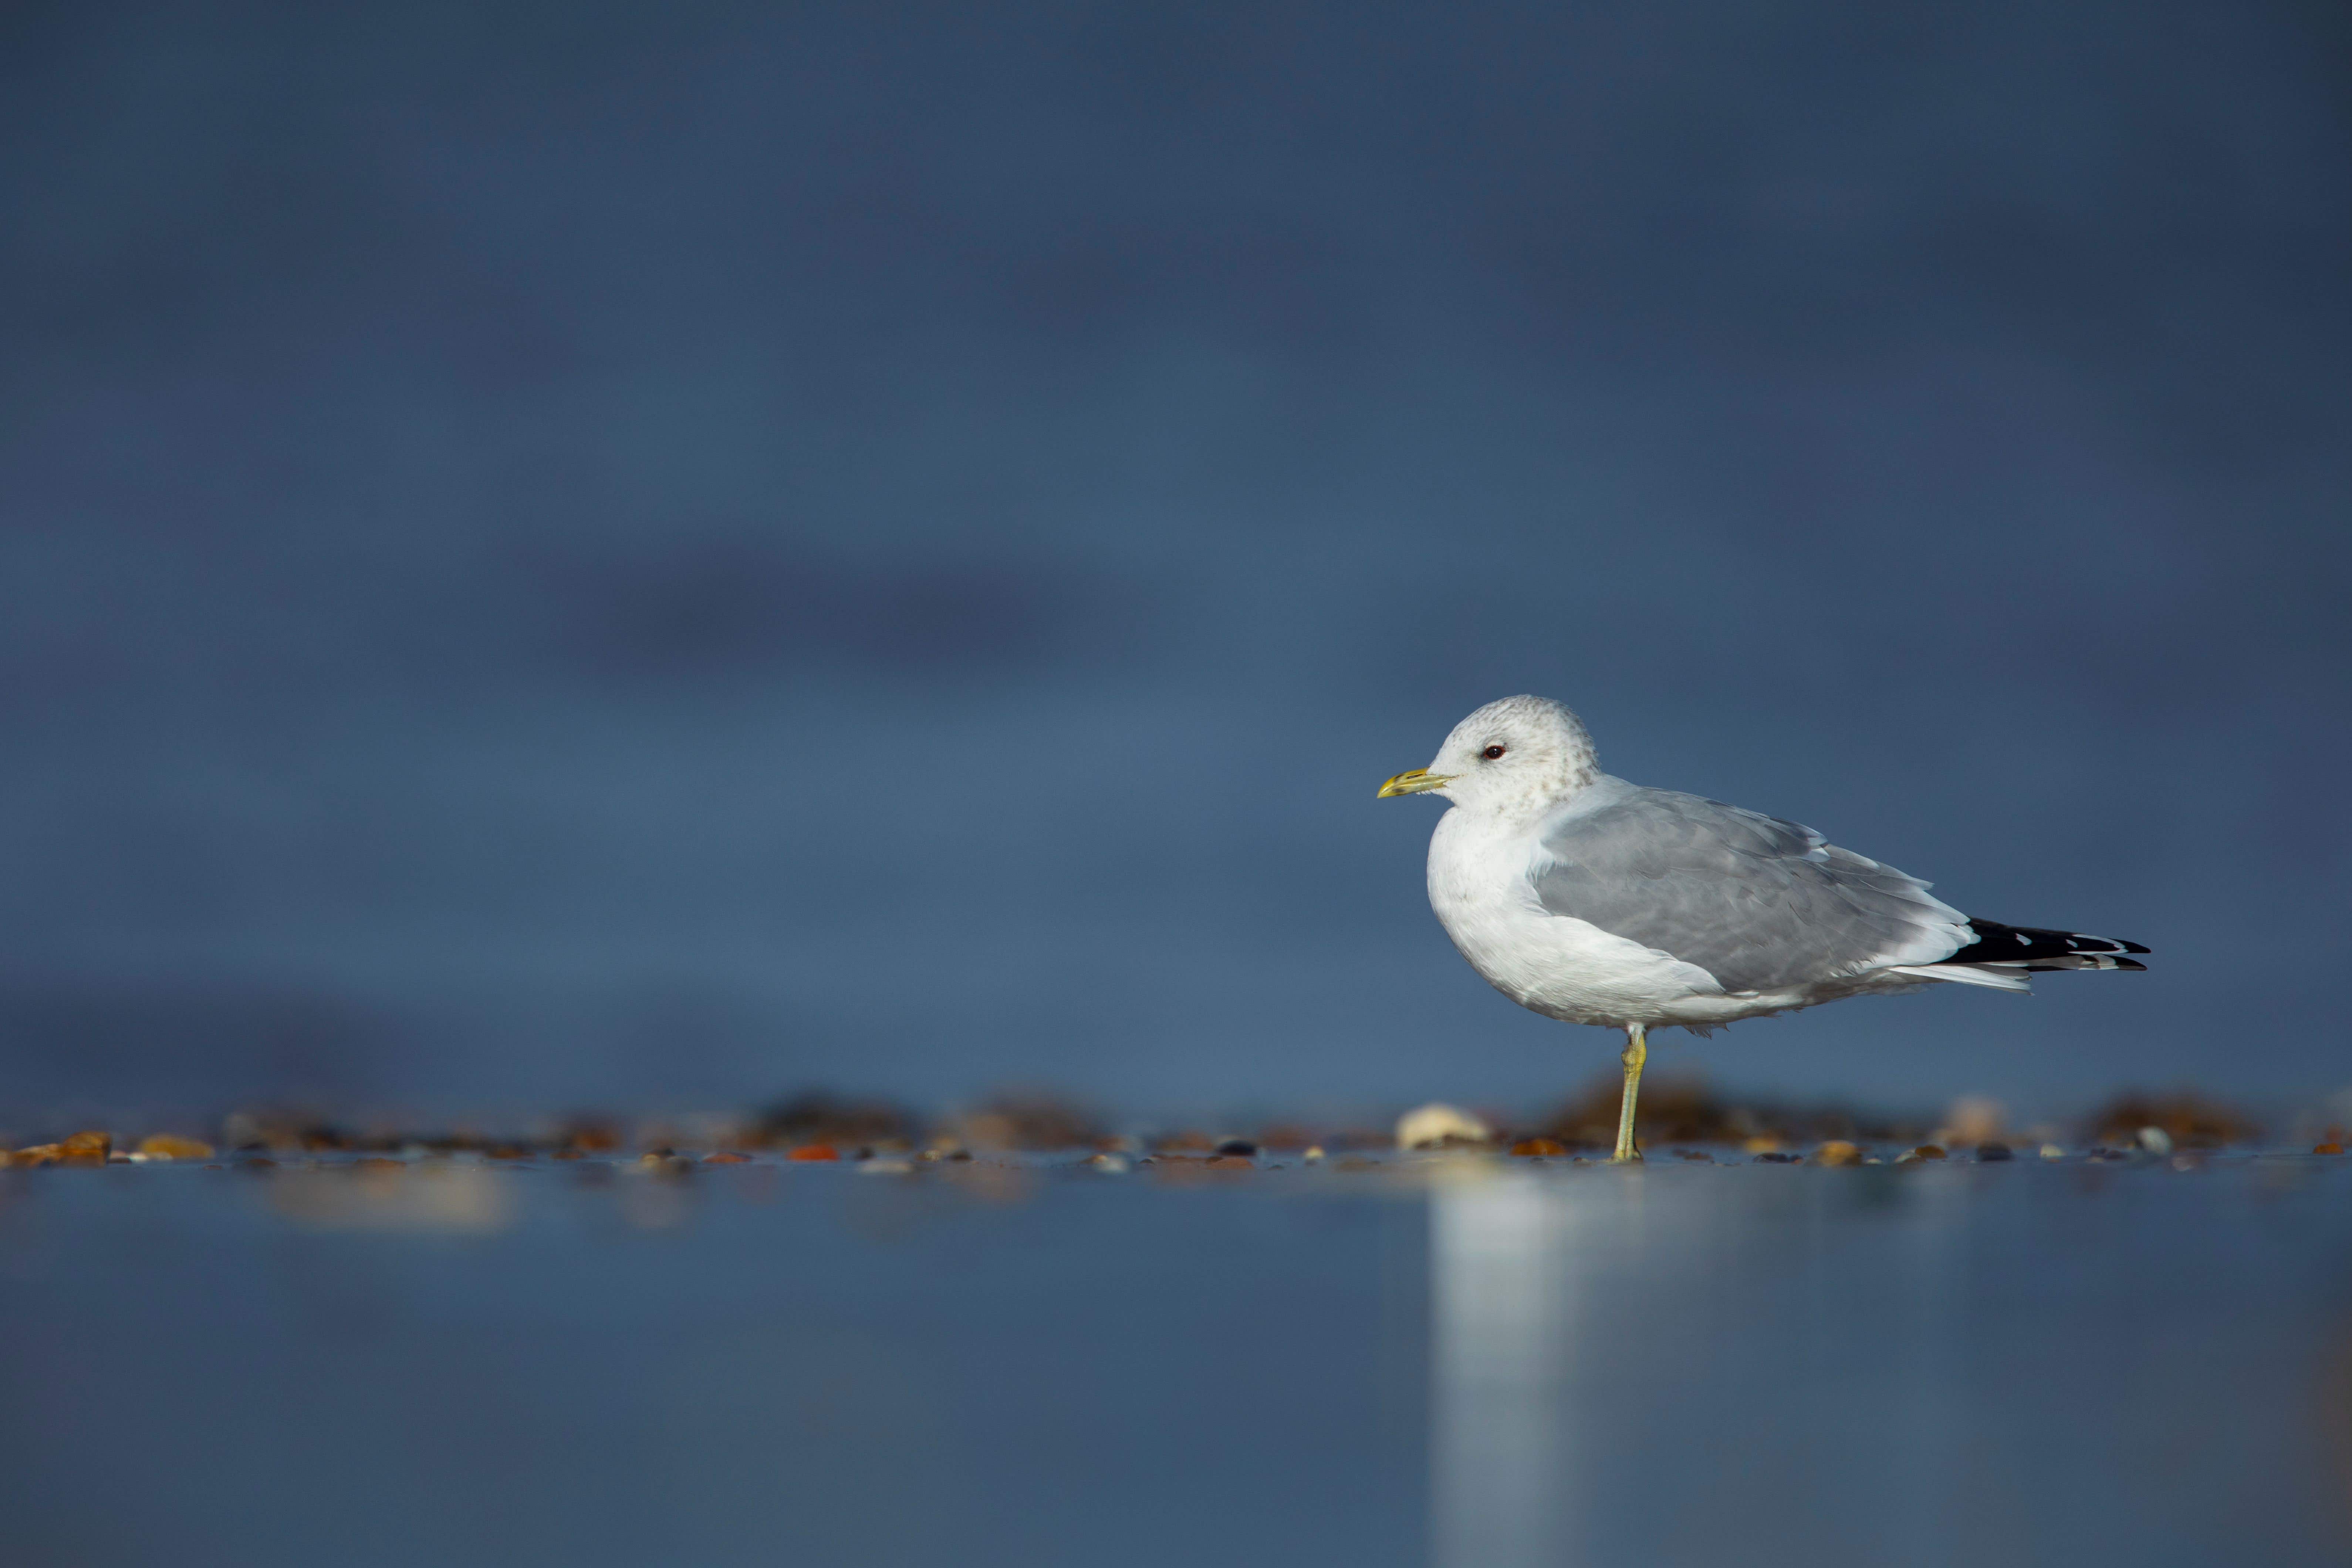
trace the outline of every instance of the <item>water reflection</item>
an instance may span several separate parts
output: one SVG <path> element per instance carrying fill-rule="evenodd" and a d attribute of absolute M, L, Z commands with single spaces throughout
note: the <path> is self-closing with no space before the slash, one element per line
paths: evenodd
<path fill-rule="evenodd" d="M 323 1538 L 339 1563 L 736 1561 L 790 1539 L 817 1555 L 1032 1565 L 1094 1561 L 1109 1540 L 1138 1565 L 1191 1563 L 1236 1539 L 1269 1560 L 1475 1564 L 1952 1567 L 1979 1561 L 2172 1564 L 2337 1561 L 2351 1407 L 2352 1166 L 2175 1168 L 1653 1166 L 1639 1172 L 1477 1158 L 1370 1162 L 1351 1172 L 1260 1169 L 1187 1184 L 1061 1170 L 861 1177 L 851 1169 L 420 1160 L 217 1170 L 124 1167 L 7 1173 L 0 1190 L 0 1503 L 10 1562 L 141 1563 L 263 1518 L 254 1568 L 316 1563 Z M 184 1425 L 116 1412 L 217 1411 L 216 1440 L 190 1445 Z"/>
<path fill-rule="evenodd" d="M 1441 1568 L 1489 1568 L 1704 1557 L 1727 1551 L 1773 1561 L 1778 1548 L 1752 1541 L 1755 1521 L 1769 1518 L 1870 1562 L 1925 1564 L 1948 1563 L 1958 1531 L 1957 1482 L 1969 1412 L 1962 1319 L 1967 1207 L 1958 1172 L 1897 1178 L 1856 1171 L 1820 1181 L 1793 1173 L 1612 1173 L 1494 1169 L 1488 1179 L 1440 1184 L 1431 1192 L 1432 1561 Z"/>
<path fill-rule="evenodd" d="M 1431 1198 L 1433 1544 L 1437 1568 L 1514 1568 L 1519 1564 L 1574 1564 L 1587 1560 L 1576 1549 L 1575 1443 L 1596 1436 L 1571 1419 L 1570 1381 L 1579 1330 L 1590 1327 L 1572 1289 L 1577 1243 L 1600 1213 L 1577 1188 L 1547 1184 L 1529 1171 L 1439 1187 Z"/>
<path fill-rule="evenodd" d="M 505 1229 L 515 1221 L 516 1195 L 511 1184 L 492 1169 L 481 1165 L 438 1161 L 410 1164 L 386 1160 L 335 1166 L 270 1173 L 266 1190 L 272 1207 L 286 1218 L 320 1229 L 443 1231 L 487 1234 Z"/>

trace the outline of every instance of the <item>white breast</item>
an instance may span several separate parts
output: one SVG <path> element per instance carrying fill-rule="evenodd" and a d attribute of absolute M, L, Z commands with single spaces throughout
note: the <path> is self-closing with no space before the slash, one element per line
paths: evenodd
<path fill-rule="evenodd" d="M 1456 947 L 1483 977 L 1518 1004 L 1552 1017 L 1593 1024 L 1680 1021 L 1696 999 L 1722 997 L 1722 988 L 1708 972 L 1572 918 L 1551 914 L 1538 902 L 1528 873 L 1538 849 L 1534 830 L 1455 808 L 1445 813 L 1433 837 L 1427 866 L 1431 904 Z M 1696 1012 L 1709 1016 L 1717 1011 L 1702 1003 Z"/>

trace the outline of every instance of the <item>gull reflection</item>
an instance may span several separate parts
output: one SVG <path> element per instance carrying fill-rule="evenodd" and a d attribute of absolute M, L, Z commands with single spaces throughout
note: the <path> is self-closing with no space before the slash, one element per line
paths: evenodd
<path fill-rule="evenodd" d="M 1511 1568 L 1738 1557 L 1745 1562 L 1857 1561 L 1928 1568 L 1959 1560 L 1969 1521 L 1960 1508 L 1972 1405 L 1964 1305 L 1969 1281 L 1969 1171 L 1577 1172 L 1465 1166 L 1430 1194 L 1432 1561 L 1441 1568 Z M 1758 1518 L 1783 1521 L 1781 1542 L 1757 1542 Z M 1675 1454 L 1671 1473 L 1640 1457 Z"/>
<path fill-rule="evenodd" d="M 1586 1560 L 1578 1543 L 1575 1444 L 1596 1439 L 1569 1419 L 1574 1338 L 1582 1325 L 1570 1275 L 1580 1240 L 1598 1211 L 1568 1184 L 1550 1184 L 1531 1172 L 1506 1172 L 1485 1181 L 1445 1184 L 1432 1194 L 1433 1560 L 1441 1568 L 1517 1568 L 1520 1564 L 1571 1565 Z"/>

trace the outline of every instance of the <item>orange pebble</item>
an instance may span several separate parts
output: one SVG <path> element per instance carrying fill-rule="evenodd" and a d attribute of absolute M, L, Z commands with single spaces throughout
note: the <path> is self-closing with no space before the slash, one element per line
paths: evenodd
<path fill-rule="evenodd" d="M 840 1154 L 833 1145 L 825 1143 L 816 1143 L 798 1147 L 790 1151 L 785 1157 L 789 1160 L 798 1162 L 832 1162 L 840 1160 Z"/>
<path fill-rule="evenodd" d="M 137 1152 L 152 1160 L 209 1159 L 215 1152 L 213 1146 L 199 1140 L 168 1133 L 160 1133 L 147 1137 L 138 1145 Z"/>

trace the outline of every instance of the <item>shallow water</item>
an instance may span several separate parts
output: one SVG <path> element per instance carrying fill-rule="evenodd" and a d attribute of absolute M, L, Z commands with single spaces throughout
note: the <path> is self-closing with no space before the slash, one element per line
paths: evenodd
<path fill-rule="evenodd" d="M 1187 1181 L 983 1162 L 895 1176 L 761 1163 L 668 1178 L 590 1164 L 44 1170 L 0 1176 L 0 1560 L 12 1563 L 656 1563 L 855 1553 L 870 1562 L 1189 1563 L 1235 1556 L 1418 1564 L 2302 1563 L 2345 1560 L 2352 1510 L 2352 1171 L 2326 1159 L 2241 1158 L 2196 1165 L 2060 1163 L 1853 1168 L 1654 1163 L 1643 1170 L 1458 1158 L 1360 1171 L 1249 1170 Z"/>

